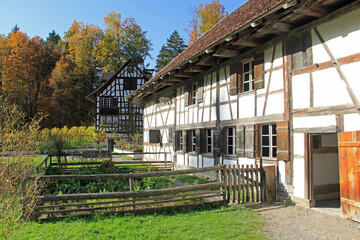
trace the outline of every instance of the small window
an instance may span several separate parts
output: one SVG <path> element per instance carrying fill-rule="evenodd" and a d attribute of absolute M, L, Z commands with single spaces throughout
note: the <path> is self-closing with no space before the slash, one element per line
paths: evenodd
<path fill-rule="evenodd" d="M 191 104 L 195 104 L 197 103 L 196 101 L 197 97 L 196 93 L 197 95 L 197 83 L 195 83 L 192 85 L 191 94 Z"/>
<path fill-rule="evenodd" d="M 113 98 L 109 97 L 101 97 L 100 100 L 100 107 L 103 108 L 108 108 L 113 107 Z"/>
<path fill-rule="evenodd" d="M 137 88 L 137 79 L 133 78 L 126 78 L 128 79 L 124 79 L 124 90 L 136 90 Z"/>
<path fill-rule="evenodd" d="M 243 92 L 246 92 L 251 91 L 255 89 L 254 82 L 254 62 L 252 59 L 251 61 L 245 62 L 243 65 Z"/>
<path fill-rule="evenodd" d="M 127 68 L 128 73 L 133 73 L 134 71 L 134 66 L 133 65 L 129 65 Z"/>
<path fill-rule="evenodd" d="M 261 127 L 262 133 L 262 156 L 264 157 L 273 158 L 277 158 L 277 139 L 276 124 L 272 124 L 270 125 L 262 125 L 262 129 Z"/>
<path fill-rule="evenodd" d="M 183 151 L 183 132 L 181 131 L 176 131 L 175 134 L 175 150 L 178 151 Z"/>
<path fill-rule="evenodd" d="M 226 147 L 227 151 L 226 153 L 230 155 L 234 155 L 236 152 L 236 134 L 235 127 L 230 127 L 226 128 L 226 141 L 227 145 Z"/>
<path fill-rule="evenodd" d="M 196 148 L 196 134 L 195 130 L 192 130 L 191 133 L 191 148 L 192 152 L 195 152 Z"/>
<path fill-rule="evenodd" d="M 208 153 L 212 153 L 213 151 L 213 140 L 212 142 L 213 136 L 212 131 L 211 129 L 207 129 L 206 132 L 206 152 Z"/>
<path fill-rule="evenodd" d="M 160 130 L 150 130 L 149 133 L 149 143 L 154 143 L 152 144 L 159 143 L 160 143 Z"/>

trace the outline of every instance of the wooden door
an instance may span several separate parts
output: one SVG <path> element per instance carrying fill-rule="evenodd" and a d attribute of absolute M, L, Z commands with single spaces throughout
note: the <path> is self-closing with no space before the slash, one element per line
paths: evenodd
<path fill-rule="evenodd" d="M 339 157 L 340 179 L 340 187 L 341 201 L 342 213 L 344 217 L 350 218 L 355 221 L 360 222 L 360 131 L 355 132 L 347 132 L 339 133 L 338 139 L 339 149 Z"/>

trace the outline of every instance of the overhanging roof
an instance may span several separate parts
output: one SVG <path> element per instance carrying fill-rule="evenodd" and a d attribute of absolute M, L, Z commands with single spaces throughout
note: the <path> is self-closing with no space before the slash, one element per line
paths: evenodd
<path fill-rule="evenodd" d="M 174 59 L 145 84 L 140 88 L 128 95 L 127 97 L 132 103 L 142 105 L 145 98 L 153 94 L 168 87 L 182 82 L 222 62 L 246 52 L 257 47 L 266 42 L 316 19 L 321 18 L 340 7 L 356 1 L 348 0 L 250 0 L 211 28 L 211 29 Z"/>

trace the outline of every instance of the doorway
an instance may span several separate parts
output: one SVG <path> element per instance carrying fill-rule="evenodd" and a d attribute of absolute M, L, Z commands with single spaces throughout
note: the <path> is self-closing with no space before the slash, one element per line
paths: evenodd
<path fill-rule="evenodd" d="M 309 134 L 309 153 L 308 174 L 309 172 L 308 181 L 308 195 L 310 202 L 310 207 L 331 208 L 335 208 L 340 209 L 340 193 L 339 170 L 338 143 L 336 133 L 322 133 L 316 134 Z"/>

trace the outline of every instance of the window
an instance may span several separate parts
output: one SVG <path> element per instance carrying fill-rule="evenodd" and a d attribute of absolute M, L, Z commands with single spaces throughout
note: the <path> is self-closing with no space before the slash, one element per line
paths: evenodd
<path fill-rule="evenodd" d="M 254 62 L 252 59 L 251 61 L 245 62 L 243 65 L 243 90 L 244 92 L 251 91 L 255 89 L 254 82 Z"/>
<path fill-rule="evenodd" d="M 195 130 L 192 130 L 191 133 L 191 151 L 194 152 L 195 152 L 196 148 L 196 134 Z"/>
<path fill-rule="evenodd" d="M 128 79 L 124 79 L 124 90 L 136 90 L 137 88 L 137 79 L 133 78 L 126 78 Z"/>
<path fill-rule="evenodd" d="M 265 157 L 273 158 L 277 158 L 277 137 L 276 124 L 272 124 L 270 125 L 262 125 L 262 150 L 262 156 Z"/>
<path fill-rule="evenodd" d="M 109 97 L 101 97 L 100 100 L 100 107 L 103 108 L 108 108 L 113 107 L 113 98 Z"/>
<path fill-rule="evenodd" d="M 183 149 L 183 132 L 181 131 L 179 131 L 179 150 L 182 151 Z"/>
<path fill-rule="evenodd" d="M 192 85 L 191 92 L 191 104 L 196 104 L 196 103 L 197 95 L 196 97 L 197 91 L 197 83 L 195 83 Z"/>
<path fill-rule="evenodd" d="M 160 132 L 160 130 L 149 130 L 149 143 L 160 143 L 161 139 Z"/>
<path fill-rule="evenodd" d="M 227 142 L 226 151 L 227 151 L 226 153 L 230 155 L 234 155 L 236 152 L 236 134 L 235 127 L 230 127 L 226 128 L 226 144 Z"/>
<path fill-rule="evenodd" d="M 213 149 L 213 141 L 212 143 L 213 136 L 212 131 L 211 129 L 207 129 L 206 132 L 206 152 L 208 153 L 212 153 Z"/>

